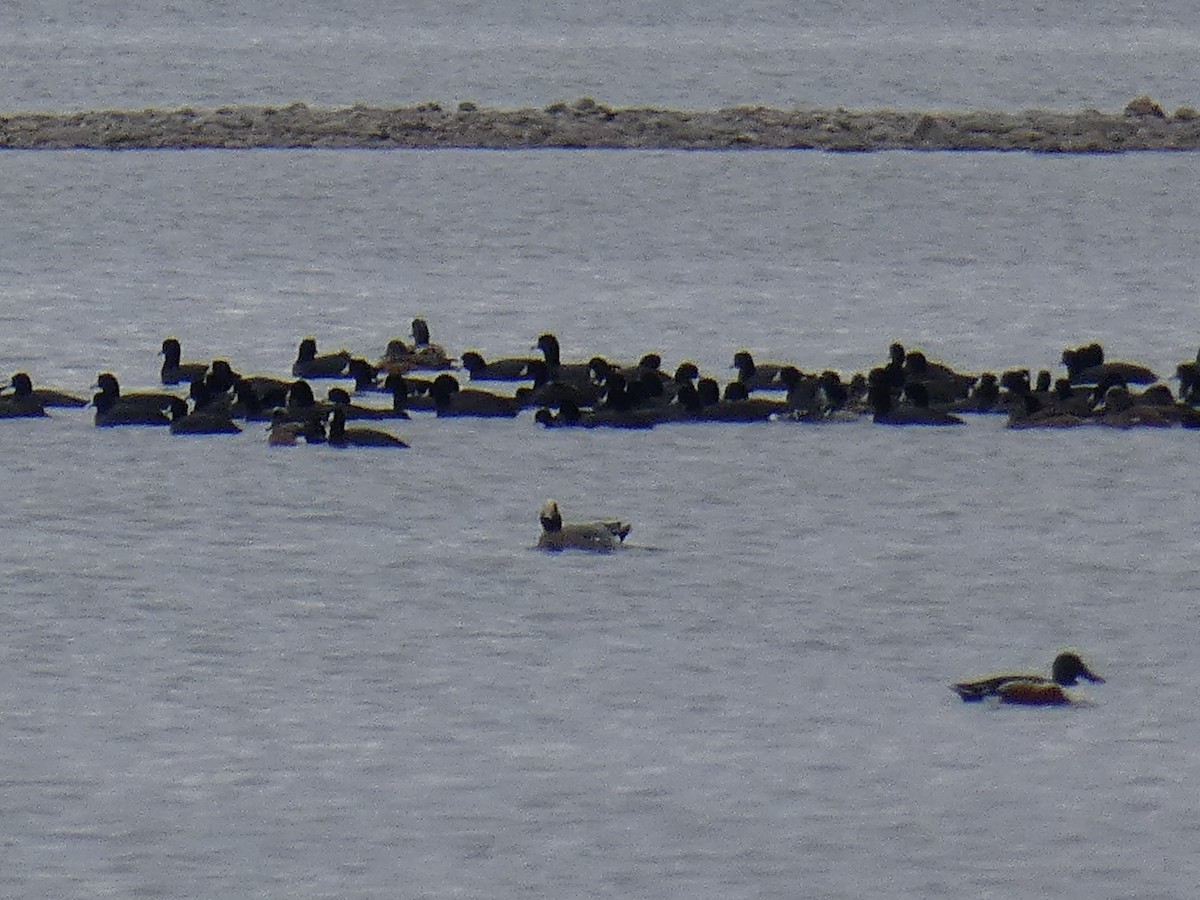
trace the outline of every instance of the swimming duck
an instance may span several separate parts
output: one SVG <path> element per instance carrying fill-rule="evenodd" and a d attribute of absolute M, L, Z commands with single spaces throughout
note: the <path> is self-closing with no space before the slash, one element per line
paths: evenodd
<path fill-rule="evenodd" d="M 544 333 L 538 337 L 535 348 L 542 351 L 549 381 L 561 381 L 578 386 L 587 386 L 592 384 L 596 357 L 586 363 L 562 363 L 560 344 L 554 333 Z"/>
<path fill-rule="evenodd" d="M 397 372 L 404 373 L 418 369 L 436 371 L 453 369 L 452 360 L 439 345 L 415 346 L 409 347 L 402 339 L 396 338 L 388 342 L 384 355 L 377 366 L 380 370 L 389 373 Z"/>
<path fill-rule="evenodd" d="M 999 380 L 996 374 L 992 372 L 983 372 L 970 390 L 966 399 L 948 405 L 947 411 L 954 413 L 965 413 L 986 414 L 1007 412 L 1001 393 Z"/>
<path fill-rule="evenodd" d="M 606 386 L 588 380 L 580 381 L 564 381 L 553 376 L 550 368 L 544 360 L 532 360 L 529 365 L 529 373 L 533 380 L 533 387 L 519 386 L 514 394 L 523 406 L 540 406 L 557 407 L 566 402 L 572 403 L 579 407 L 592 407 L 600 403 L 606 393 Z"/>
<path fill-rule="evenodd" d="M 356 357 L 351 359 L 348 368 L 348 375 L 355 380 L 354 392 L 370 392 L 377 391 L 381 393 L 384 389 L 378 380 L 381 369 L 364 359 Z"/>
<path fill-rule="evenodd" d="M 181 346 L 179 340 L 173 337 L 168 337 L 162 341 L 160 353 L 164 358 L 161 370 L 161 382 L 165 385 L 172 385 L 191 382 L 195 379 L 204 377 L 209 367 L 208 363 L 181 361 Z"/>
<path fill-rule="evenodd" d="M 305 436 L 305 425 L 290 419 L 286 410 L 282 408 L 277 408 L 272 411 L 268 428 L 268 445 L 273 446 L 295 446 L 301 437 Z"/>
<path fill-rule="evenodd" d="M 1156 384 L 1139 394 L 1132 394 L 1125 386 L 1113 386 L 1105 392 L 1103 404 L 1095 410 L 1098 424 L 1121 428 L 1140 427 L 1171 427 L 1178 425 L 1191 428 L 1200 427 L 1200 412 L 1188 404 L 1176 403 L 1167 385 Z"/>
<path fill-rule="evenodd" d="M 548 499 L 540 509 L 539 516 L 543 530 L 538 542 L 538 548 L 553 551 L 574 549 L 598 552 L 612 552 L 623 542 L 631 529 L 630 523 L 618 521 L 607 521 L 564 523 L 556 501 Z"/>
<path fill-rule="evenodd" d="M 317 344 L 315 338 L 307 337 L 300 342 L 297 358 L 292 367 L 292 375 L 298 378 L 341 378 L 349 367 L 351 356 L 348 351 L 343 350 L 333 354 L 317 356 Z"/>
<path fill-rule="evenodd" d="M 412 351 L 416 359 L 416 368 L 435 370 L 443 370 L 452 368 L 452 359 L 447 352 L 441 345 L 431 342 L 429 327 L 425 319 L 419 317 L 413 319 L 411 326 L 411 333 L 414 343 Z"/>
<path fill-rule="evenodd" d="M 471 380 L 518 381 L 531 379 L 533 375 L 529 374 L 529 364 L 534 360 L 530 358 L 518 357 L 498 359 L 488 362 L 478 351 L 468 350 L 461 355 L 462 367 L 468 371 Z"/>
<path fill-rule="evenodd" d="M 744 383 L 748 389 L 757 389 L 786 390 L 786 386 L 780 381 L 779 376 L 784 364 L 774 363 L 756 363 L 751 353 L 746 350 L 740 350 L 734 355 L 732 368 L 738 370 L 738 380 Z"/>
<path fill-rule="evenodd" d="M 906 351 L 904 358 L 904 383 L 918 382 L 924 385 L 933 403 L 941 405 L 966 400 L 977 379 L 974 375 L 962 374 L 941 363 L 929 361 L 922 351 Z"/>
<path fill-rule="evenodd" d="M 408 444 L 396 436 L 380 430 L 364 428 L 345 428 L 346 416 L 344 407 L 340 404 L 335 406 L 331 414 L 327 443 L 335 448 L 357 447 L 408 448 Z"/>
<path fill-rule="evenodd" d="M 206 435 L 239 434 L 242 429 L 232 421 L 226 412 L 206 410 L 201 406 L 189 412 L 187 403 L 180 398 L 172 398 L 170 409 L 171 420 L 169 428 L 171 435 Z"/>
<path fill-rule="evenodd" d="M 96 409 L 95 424 L 102 427 L 130 425 L 170 425 L 170 419 L 166 413 L 172 403 L 179 398 L 172 394 L 163 392 L 143 392 L 128 394 L 121 394 L 118 380 L 113 373 L 103 372 L 98 376 L 97 383 L 99 390 L 92 400 Z"/>
<path fill-rule="evenodd" d="M 13 374 L 9 387 L 0 390 L 13 389 L 13 398 L 22 399 L 31 397 L 44 407 L 82 408 L 88 405 L 88 400 L 58 390 L 46 388 L 35 388 L 29 375 L 23 371 Z"/>
<path fill-rule="evenodd" d="M 565 401 L 558 406 L 559 411 L 556 415 L 550 407 L 541 407 L 535 412 L 534 421 L 548 428 L 575 427 L 581 427 L 583 423 L 582 412 L 576 404 L 570 401 Z"/>
<path fill-rule="evenodd" d="M 348 420 L 355 419 L 409 419 L 410 417 L 403 407 L 397 409 L 394 403 L 391 407 L 375 407 L 358 405 L 353 403 L 349 394 L 343 387 L 333 387 L 327 393 L 327 398 L 329 403 L 341 408 L 344 418 Z"/>
<path fill-rule="evenodd" d="M 288 384 L 283 382 L 279 388 L 273 387 L 260 391 L 253 379 L 238 378 L 233 388 L 235 401 L 230 408 L 231 415 L 250 421 L 269 421 L 274 409 L 286 405 Z"/>
<path fill-rule="evenodd" d="M 205 383 L 211 395 L 215 396 L 232 393 L 242 376 L 237 372 L 233 370 L 227 359 L 213 359 L 208 372 L 204 377 Z"/>
<path fill-rule="evenodd" d="M 1121 361 L 1106 361 L 1103 347 L 1098 342 L 1083 346 L 1064 349 L 1061 360 L 1068 371 L 1068 376 L 1072 384 L 1096 384 L 1106 378 L 1116 378 L 1127 384 L 1151 384 L 1158 380 L 1157 375 L 1146 366 L 1136 363 Z"/>
<path fill-rule="evenodd" d="M 927 391 L 922 383 L 906 384 L 905 390 L 909 397 L 911 405 L 897 405 L 894 401 L 888 375 L 883 369 L 876 369 L 871 372 L 870 385 L 870 400 L 873 410 L 873 420 L 876 424 L 936 426 L 962 425 L 964 420 L 954 415 L 929 408 Z"/>
<path fill-rule="evenodd" d="M 999 673 L 975 680 L 955 683 L 950 686 L 965 702 L 978 702 L 990 697 L 997 697 L 1001 702 L 1024 705 L 1069 705 L 1076 701 L 1062 688 L 1075 686 L 1080 678 L 1096 683 L 1104 683 L 1104 679 L 1091 671 L 1076 652 L 1064 651 L 1058 654 L 1053 662 L 1050 677 L 1034 673 Z"/>
<path fill-rule="evenodd" d="M 34 394 L 30 377 L 25 373 L 17 373 L 12 378 L 13 395 L 0 397 L 0 418 L 35 417 L 46 417 L 45 405 L 41 399 Z"/>
<path fill-rule="evenodd" d="M 453 375 L 444 372 L 435 379 L 430 391 L 435 406 L 436 414 L 440 417 L 467 416 L 492 418 L 501 417 L 515 417 L 521 409 L 521 403 L 513 398 L 474 389 L 462 389 Z"/>
<path fill-rule="evenodd" d="M 392 394 L 392 408 L 396 418 L 402 418 L 408 414 L 404 410 L 411 409 L 422 411 L 435 411 L 435 405 L 434 400 L 429 394 L 424 382 L 419 382 L 396 371 L 389 373 L 384 382 L 384 388 Z"/>
<path fill-rule="evenodd" d="M 694 387 L 690 382 L 679 386 L 674 402 L 668 407 L 674 414 L 670 421 L 685 423 L 714 422 L 718 423 L 765 422 L 780 409 L 786 409 L 785 401 L 767 401 L 760 398 L 748 398 L 742 382 L 731 382 L 726 388 L 726 399 L 722 398 L 720 386 L 714 378 L 706 376 L 699 379 Z"/>

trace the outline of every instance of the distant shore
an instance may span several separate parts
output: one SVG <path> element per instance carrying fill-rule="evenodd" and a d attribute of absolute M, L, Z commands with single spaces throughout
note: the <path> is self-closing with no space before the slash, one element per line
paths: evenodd
<path fill-rule="evenodd" d="M 360 105 L 324 109 L 305 105 L 128 110 L 0 115 L 0 149 L 185 149 L 218 148 L 432 149 L 445 148 L 498 149 L 574 148 L 593 149 L 755 150 L 804 149 L 850 152 L 893 150 L 952 151 L 1024 151 L 1066 153 L 1102 153 L 1144 151 L 1192 151 L 1200 149 L 1200 112 L 1187 106 L 1168 114 L 1152 98 L 1136 97 L 1121 112 L 1028 110 L 1020 112 L 790 109 L 744 106 L 707 111 L 609 107 L 589 98 L 520 110 L 485 109 L 465 101 L 449 108 L 436 103 L 390 108 Z"/>

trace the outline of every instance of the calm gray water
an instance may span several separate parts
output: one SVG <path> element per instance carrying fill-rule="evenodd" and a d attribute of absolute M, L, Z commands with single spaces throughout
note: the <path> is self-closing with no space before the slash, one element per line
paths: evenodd
<path fill-rule="evenodd" d="M 0 808 L 6 861 L 0 891 L 13 896 L 818 896 L 1189 897 L 1194 887 L 1197 650 L 1193 597 L 1200 512 L 1189 496 L 1196 441 L 1193 432 L 1010 432 L 991 419 L 949 433 L 848 425 L 674 426 L 646 433 L 544 432 L 528 419 L 484 424 L 419 417 L 397 429 L 413 446 L 401 454 L 269 448 L 259 427 L 232 439 L 179 439 L 155 430 L 97 430 L 84 411 L 58 411 L 49 421 L 6 421 L 0 435 L 10 472 L 0 488 L 10 539 L 0 543 Z M 106 368 L 132 387 L 153 385 L 162 335 L 179 334 L 187 357 L 227 356 L 242 370 L 286 373 L 301 335 L 374 356 L 418 314 L 451 349 L 520 354 L 543 329 L 558 331 L 567 356 L 692 358 L 723 378 L 735 348 L 849 372 L 879 362 L 897 337 L 965 368 L 1055 365 L 1062 346 L 1092 339 L 1166 370 L 1200 344 L 1190 263 L 1198 181 L 1193 156 L 1084 157 L 767 154 L 189 152 L 149 154 L 41 153 L 0 155 L 6 209 L 0 370 L 83 391 Z M 1078 645 L 1109 683 L 1088 687 L 1095 706 L 1067 711 L 967 708 L 945 686 L 952 679 L 1002 666 L 1044 667 L 1059 646 Z M 612 557 L 538 554 L 536 508 L 548 496 L 576 515 L 621 515 L 635 523 L 628 548 Z"/>
<path fill-rule="evenodd" d="M 994 419 L 949 432 L 850 425 L 675 426 L 642 433 L 543 431 L 529 419 L 485 424 L 418 417 L 396 428 L 413 446 L 400 454 L 269 448 L 257 426 L 234 438 L 181 439 L 156 430 L 96 430 L 87 411 L 59 411 L 45 421 L 0 421 L 6 535 L 0 553 L 0 895 L 18 897 L 938 897 L 1191 898 L 1196 884 L 1197 681 L 1195 433 L 1179 431 L 1010 432 Z M 420 314 L 453 352 L 525 353 L 541 331 L 557 331 L 567 357 L 692 359 L 724 379 L 735 349 L 849 373 L 880 363 L 896 338 L 965 369 L 1056 366 L 1062 347 L 1092 340 L 1168 373 L 1200 345 L 1194 271 L 1199 181 L 1195 156 L 1063 157 L 890 154 L 191 152 L 187 153 L 0 153 L 0 370 L 86 393 L 100 370 L 114 370 L 128 389 L 155 384 L 162 337 L 179 335 L 187 358 L 228 357 L 240 370 L 285 373 L 304 334 L 375 357 Z M 311 8 L 278 4 L 10 4 L 0 10 L 0 109 L 453 99 L 518 106 L 589 94 L 611 103 L 1117 107 L 1144 90 L 1168 106 L 1195 102 L 1196 11 L 1180 4 L 809 4 L 802 17 L 780 5 L 409 4 Z M 1087 688 L 1094 705 L 1065 711 L 965 707 L 946 682 L 1003 666 L 1043 668 L 1064 645 L 1077 646 L 1109 683 Z M 635 524 L 626 549 L 609 557 L 535 552 L 538 505 L 549 496 L 570 516 L 619 515 Z"/>
<path fill-rule="evenodd" d="M 537 106 L 587 95 L 617 105 L 653 104 L 700 108 L 737 104 L 868 107 L 1121 109 L 1132 97 L 1147 91 L 1169 108 L 1200 103 L 1200 75 L 1195 64 L 1195 47 L 1200 40 L 1200 9 L 1185 0 L 1046 3 L 1035 0 L 823 0 L 799 4 L 760 0 L 744 3 L 617 0 L 599 5 L 586 0 L 392 3 L 370 0 L 356 3 L 212 2 L 147 3 L 105 0 L 84 4 L 45 0 L 33 6 L 12 1 L 0 8 L 0 109 L 53 109 L 309 102 L 339 106 L 358 101 L 381 104 L 471 100 L 491 106 Z"/>

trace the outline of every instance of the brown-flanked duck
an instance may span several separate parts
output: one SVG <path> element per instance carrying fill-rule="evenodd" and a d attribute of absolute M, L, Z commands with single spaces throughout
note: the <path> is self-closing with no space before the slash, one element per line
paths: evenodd
<path fill-rule="evenodd" d="M 1036 673 L 1022 672 L 997 673 L 973 680 L 954 683 L 950 687 L 965 702 L 979 702 L 995 696 L 1002 703 L 1025 705 L 1070 705 L 1080 701 L 1063 689 L 1076 685 L 1080 677 L 1094 683 L 1104 683 L 1104 679 L 1091 671 L 1078 654 L 1072 651 L 1062 651 L 1055 657 L 1049 677 Z"/>

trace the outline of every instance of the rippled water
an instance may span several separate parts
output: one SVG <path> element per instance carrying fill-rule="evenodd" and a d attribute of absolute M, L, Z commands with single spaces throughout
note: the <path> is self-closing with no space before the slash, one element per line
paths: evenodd
<path fill-rule="evenodd" d="M 94 429 L 88 411 L 58 411 L 46 421 L 0 421 L 7 540 L 0 541 L 0 894 L 13 896 L 562 897 L 1191 897 L 1195 889 L 1196 679 L 1194 431 L 1009 432 L 994 418 L 949 431 L 845 425 L 674 426 L 646 432 L 543 431 L 529 420 L 479 423 L 418 417 L 395 428 L 413 447 L 399 454 L 268 448 L 258 425 L 233 438 L 181 439 L 156 430 Z M 1194 270 L 1198 172 L 1194 156 L 1051 157 L 933 154 L 191 152 L 187 153 L 0 153 L 0 370 L 82 392 L 106 369 L 131 389 L 155 383 L 161 338 L 176 333 L 188 358 L 228 357 L 240 370 L 286 373 L 302 335 L 374 357 L 419 314 L 450 349 L 524 354 L 541 331 L 557 331 L 567 357 L 692 359 L 724 379 L 734 349 L 850 373 L 878 363 L 896 338 L 967 370 L 1056 367 L 1062 346 L 1094 340 L 1168 374 L 1199 345 Z M 423 4 L 47 4 L 0 6 L 0 108 L 49 109 L 308 102 L 543 104 L 588 94 L 612 104 L 1118 108 L 1145 91 L 1169 107 L 1196 103 L 1196 10 L 1180 4 L 743 4 Z M 1108 683 L 1087 688 L 1094 705 L 1066 711 L 965 707 L 946 682 L 1001 666 L 1043 667 L 1060 646 L 1077 645 Z M 537 506 L 549 496 L 570 515 L 619 515 L 635 525 L 625 550 L 608 557 L 536 552 Z"/>
<path fill-rule="evenodd" d="M 400 454 L 268 448 L 259 426 L 234 438 L 178 439 L 156 430 L 93 429 L 87 411 L 59 411 L 46 421 L 4 421 L 0 436 L 10 475 L 0 485 L 10 538 L 0 544 L 0 817 L 5 823 L 2 892 L 23 896 L 763 896 L 1189 896 L 1194 888 L 1195 681 L 1193 431 L 1009 432 L 994 418 L 949 431 L 846 425 L 671 426 L 644 433 L 542 431 L 529 420 L 479 423 L 418 417 L 396 428 L 413 446 Z M 878 362 L 897 337 L 964 368 L 1055 365 L 1062 346 L 1092 339 L 1168 371 L 1198 345 L 1191 264 L 1197 182 L 1193 157 L 1061 158 L 886 154 L 858 158 L 815 154 L 194 152 L 0 154 L 5 207 L 0 369 L 82 391 L 106 368 L 132 387 L 153 385 L 161 337 L 177 333 L 188 357 L 228 356 L 242 370 L 286 373 L 301 335 L 374 356 L 418 314 L 451 349 L 520 354 L 544 329 L 559 332 L 566 356 L 693 358 L 723 379 L 735 348 L 850 372 Z M 1068 711 L 967 708 L 945 688 L 948 680 L 1007 665 L 1042 668 L 1061 645 L 1077 645 L 1109 683 L 1088 687 L 1095 706 Z M 537 553 L 537 505 L 552 495 L 569 515 L 619 515 L 635 523 L 627 548 L 609 557 Z"/>
<path fill-rule="evenodd" d="M 331 105 L 473 101 L 494 106 L 537 106 L 587 95 L 617 105 L 653 104 L 700 108 L 737 104 L 869 107 L 1120 109 L 1133 97 L 1148 91 L 1169 108 L 1200 102 L 1194 51 L 1200 32 L 1200 17 L 1194 5 L 1176 0 L 1130 3 L 958 2 L 828 2 L 787 4 L 762 0 L 734 5 L 703 0 L 686 4 L 531 2 L 384 3 L 372 0 L 355 4 L 98 2 L 82 5 L 49 0 L 34 7 L 13 2 L 0 7 L 0 52 L 6 77 L 0 83 L 0 109 L 69 109 L 306 101 Z"/>

